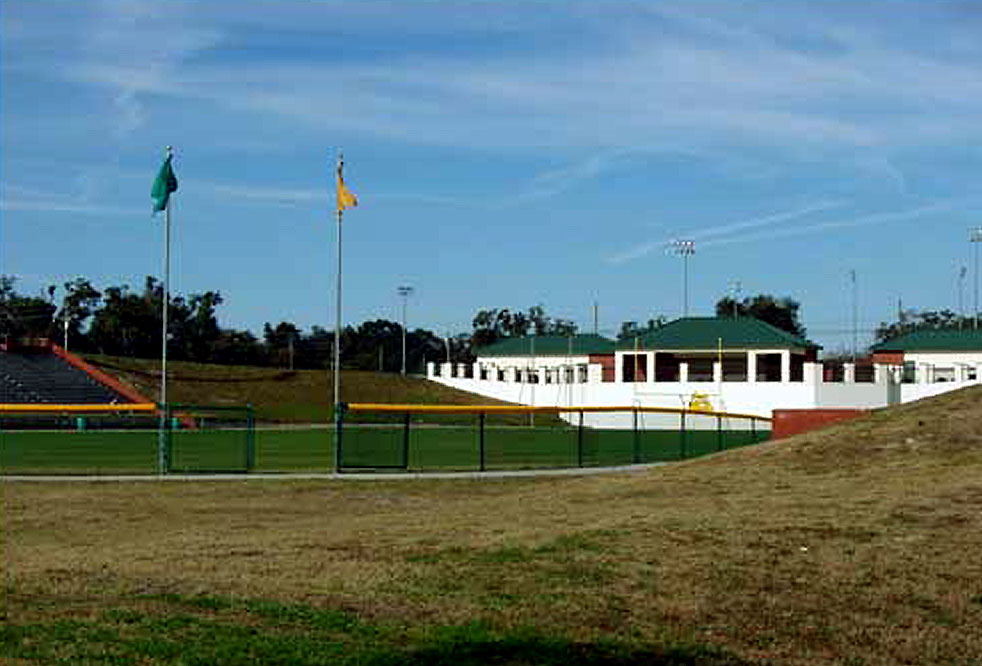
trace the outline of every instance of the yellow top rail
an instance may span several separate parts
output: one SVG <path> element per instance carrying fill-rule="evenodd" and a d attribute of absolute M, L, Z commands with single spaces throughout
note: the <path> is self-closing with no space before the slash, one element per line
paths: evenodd
<path fill-rule="evenodd" d="M 347 410 L 351 412 L 420 413 L 442 414 L 477 413 L 493 414 L 498 413 L 515 413 L 554 414 L 574 412 L 596 413 L 605 412 L 625 412 L 702 415 L 706 416 L 753 419 L 770 422 L 772 418 L 757 415 L 694 409 L 638 406 L 574 406 L 566 407 L 552 406 L 502 405 L 436 405 L 369 403 L 348 403 Z"/>
<path fill-rule="evenodd" d="M 0 413 L 21 413 L 25 414 L 34 413 L 96 413 L 119 412 L 157 412 L 157 405 L 153 403 L 92 404 L 34 404 L 0 403 Z"/>

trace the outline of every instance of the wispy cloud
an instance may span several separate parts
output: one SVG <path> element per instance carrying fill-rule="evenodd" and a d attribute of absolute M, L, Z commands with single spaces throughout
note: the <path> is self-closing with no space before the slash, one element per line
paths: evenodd
<path fill-rule="evenodd" d="M 684 235 L 686 239 L 700 242 L 700 246 L 719 244 L 722 238 L 751 229 L 757 229 L 770 227 L 777 228 L 792 220 L 832 209 L 843 205 L 840 201 L 827 200 L 818 202 L 804 207 L 772 214 L 756 218 L 688 231 Z M 677 236 L 659 238 L 608 258 L 608 263 L 619 264 L 645 256 L 654 251 L 663 251 Z M 737 239 L 746 238 L 747 234 L 741 234 Z"/>
<path fill-rule="evenodd" d="M 305 205 L 315 202 L 323 203 L 329 201 L 330 195 L 326 188 L 321 189 L 307 188 L 288 188 L 247 185 L 234 185 L 204 182 L 195 183 L 195 188 L 218 196 L 264 202 L 282 206 L 298 206 Z"/>
<path fill-rule="evenodd" d="M 418 143 L 500 149 L 618 150 L 637 145 L 773 147 L 791 152 L 913 145 L 949 136 L 980 136 L 974 118 L 982 111 L 982 82 L 972 61 L 912 51 L 902 43 L 875 38 L 851 42 L 831 19 L 823 17 L 811 39 L 819 38 L 829 46 L 810 50 L 792 47 L 778 38 L 778 27 L 729 29 L 723 20 L 707 20 L 701 10 L 677 9 L 671 14 L 642 12 L 605 36 L 595 15 L 577 25 L 590 40 L 590 50 L 545 48 L 533 53 L 502 50 L 459 54 L 435 51 L 362 60 L 332 58 L 328 52 L 312 52 L 308 58 L 283 59 L 257 50 L 228 63 L 193 57 L 234 39 L 235 27 L 214 16 L 180 23 L 140 5 L 113 2 L 98 20 L 98 29 L 81 60 L 68 71 L 77 79 L 114 88 L 122 128 L 142 123 L 141 99 L 148 93 L 213 103 L 230 110 L 247 110 L 289 122 L 301 121 L 322 130 L 357 132 Z M 548 195 L 560 181 L 544 177 L 528 196 Z M 328 24 L 335 11 L 326 4 L 309 19 Z M 809 25 L 810 12 L 798 12 L 788 22 Z M 590 170 L 594 158 L 584 158 L 576 168 Z M 259 7 L 245 4 L 238 13 L 247 15 Z M 509 23 L 506 30 L 520 33 L 522 25 Z"/>
<path fill-rule="evenodd" d="M 715 239 L 708 241 L 703 245 L 713 246 L 727 245 L 775 240 L 823 232 L 835 229 L 845 229 L 911 221 L 916 219 L 951 210 L 960 204 L 954 202 L 940 202 L 900 211 L 894 211 L 861 215 L 852 218 L 835 220 L 796 227 L 770 230 L 766 234 L 758 233 L 735 237 Z"/>
<path fill-rule="evenodd" d="M 94 10 L 87 18 L 85 29 L 79 31 L 78 60 L 66 68 L 67 75 L 75 80 L 99 84 L 110 88 L 115 116 L 114 133 L 117 138 L 122 138 L 143 126 L 148 118 L 144 96 L 165 86 L 167 81 L 176 77 L 183 62 L 200 52 L 214 47 L 221 42 L 221 32 L 215 27 L 202 27 L 195 21 L 184 3 L 169 3 L 165 5 L 127 0 L 101 0 L 93 5 Z"/>
<path fill-rule="evenodd" d="M 591 155 L 584 159 L 569 163 L 561 167 L 538 173 L 514 196 L 501 203 L 499 207 L 507 207 L 521 205 L 529 202 L 553 197 L 594 178 L 608 171 L 625 158 L 637 151 L 633 149 L 618 149 L 604 151 Z"/>
<path fill-rule="evenodd" d="M 0 210 L 7 211 L 28 211 L 58 213 L 68 213 L 88 215 L 109 215 L 132 216 L 141 214 L 150 215 L 150 205 L 142 211 L 121 207 L 94 203 L 86 199 L 64 194 L 45 192 L 13 184 L 3 183 L 0 187 Z"/>

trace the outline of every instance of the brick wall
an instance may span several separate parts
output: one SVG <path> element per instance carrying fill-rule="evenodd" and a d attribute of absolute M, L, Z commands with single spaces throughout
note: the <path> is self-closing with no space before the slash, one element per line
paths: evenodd
<path fill-rule="evenodd" d="M 779 409 L 773 411 L 772 434 L 771 439 L 775 440 L 822 428 L 841 421 L 854 419 L 869 412 L 864 409 Z"/>

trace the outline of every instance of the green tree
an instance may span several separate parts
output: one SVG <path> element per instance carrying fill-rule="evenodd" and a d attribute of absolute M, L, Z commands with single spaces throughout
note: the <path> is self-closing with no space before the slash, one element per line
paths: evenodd
<path fill-rule="evenodd" d="M 216 315 L 216 309 L 223 301 L 219 292 L 208 291 L 202 294 L 192 294 L 186 301 L 180 297 L 172 298 L 171 303 L 172 310 L 168 317 L 168 327 L 171 332 L 172 344 L 176 358 L 206 363 L 212 359 L 215 346 L 221 334 Z"/>
<path fill-rule="evenodd" d="M 211 353 L 211 362 L 228 365 L 250 365 L 257 366 L 266 364 L 266 357 L 264 348 L 253 334 L 247 331 L 229 330 L 221 330 L 213 345 Z"/>
<path fill-rule="evenodd" d="M 0 277 L 0 341 L 10 342 L 25 338 L 40 338 L 49 336 L 53 328 L 56 307 L 48 298 L 20 295 L 15 289 L 16 277 L 4 275 Z"/>
<path fill-rule="evenodd" d="M 537 305 L 529 308 L 527 312 L 513 311 L 507 308 L 478 311 L 472 322 L 472 328 L 468 348 L 476 348 L 491 344 L 503 338 L 524 336 L 532 333 L 538 336 L 571 336 L 577 333 L 577 325 L 569 320 L 553 318 L 547 315 L 543 306 Z"/>
<path fill-rule="evenodd" d="M 273 365 L 280 367 L 297 367 L 296 359 L 299 342 L 302 336 L 298 327 L 290 322 L 281 321 L 274 329 L 268 322 L 264 324 L 264 332 L 263 336 L 268 358 Z"/>
<path fill-rule="evenodd" d="M 892 339 L 896 337 L 917 331 L 959 330 L 973 327 L 975 322 L 973 317 L 964 317 L 948 309 L 923 311 L 909 310 L 900 312 L 897 320 L 892 322 L 881 322 L 876 329 L 874 334 L 876 343 Z"/>
<path fill-rule="evenodd" d="M 103 295 L 102 306 L 94 312 L 89 334 L 91 345 L 101 353 L 142 358 L 154 358 L 160 355 L 161 309 L 163 298 L 163 287 L 155 278 L 147 276 L 143 293 L 131 293 L 127 285 L 107 287 Z"/>
<path fill-rule="evenodd" d="M 664 326 L 668 320 L 664 315 L 659 315 L 654 318 L 649 319 L 644 326 L 639 326 L 638 322 L 634 321 L 623 321 L 617 336 L 618 341 L 624 341 L 629 340 L 649 334 Z"/>
<path fill-rule="evenodd" d="M 89 348 L 86 332 L 86 324 L 99 305 L 102 295 L 91 283 L 87 278 L 77 276 L 74 280 L 64 283 L 62 305 L 56 317 L 62 329 L 62 336 L 52 336 L 61 341 L 67 329 L 67 336 L 73 349 L 78 350 L 85 350 Z"/>
<path fill-rule="evenodd" d="M 800 321 L 799 316 L 800 303 L 789 297 L 777 297 L 766 294 L 759 294 L 739 301 L 728 296 L 720 299 L 716 304 L 716 316 L 721 317 L 754 317 L 799 337 L 805 337 L 806 330 Z"/>

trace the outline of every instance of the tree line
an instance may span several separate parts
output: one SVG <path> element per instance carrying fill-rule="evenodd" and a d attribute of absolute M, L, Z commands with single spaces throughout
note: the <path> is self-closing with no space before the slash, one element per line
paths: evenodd
<path fill-rule="evenodd" d="M 122 284 L 99 290 L 87 278 L 79 277 L 60 285 L 51 285 L 38 296 L 19 294 L 14 276 L 0 276 L 0 341 L 7 342 L 28 338 L 47 338 L 67 345 L 71 351 L 156 359 L 161 352 L 163 285 L 149 275 L 139 290 Z M 249 331 L 219 326 L 216 312 L 225 300 L 218 291 L 170 296 L 168 315 L 168 356 L 176 360 L 303 369 L 326 369 L 333 363 L 334 331 L 314 325 L 307 332 L 288 321 L 264 324 L 261 337 Z M 548 315 L 542 305 L 525 309 L 511 308 L 480 309 L 473 318 L 471 331 L 445 338 L 423 328 L 405 331 L 407 372 L 423 372 L 427 361 L 473 362 L 476 349 L 514 336 L 575 336 L 579 330 L 573 321 Z M 344 369 L 395 371 L 401 370 L 403 329 L 400 323 L 381 319 L 344 327 L 341 333 L 341 364 Z M 800 304 L 792 298 L 761 294 L 738 300 L 724 296 L 714 305 L 717 317 L 755 317 L 802 338 L 807 333 L 800 320 Z M 877 342 L 917 330 L 944 330 L 974 327 L 975 321 L 947 310 L 918 312 L 910 310 L 898 313 L 898 321 L 881 323 L 874 334 Z M 669 320 L 660 314 L 641 324 L 635 321 L 622 322 L 617 335 L 619 341 L 630 340 L 663 327 Z"/>
<path fill-rule="evenodd" d="M 68 347 L 70 351 L 142 358 L 159 358 L 161 351 L 163 287 L 159 280 L 148 276 L 140 290 L 122 284 L 99 290 L 87 279 L 79 277 L 60 286 L 51 285 L 39 296 L 19 294 L 14 276 L 0 276 L 0 342 L 11 343 L 27 338 L 45 338 Z M 334 331 L 314 325 L 306 332 L 292 322 L 264 323 L 261 338 L 249 331 L 219 326 L 216 310 L 225 301 L 218 291 L 208 291 L 185 296 L 171 294 L 168 303 L 168 357 L 175 360 L 302 369 L 324 369 L 333 363 Z M 402 326 L 396 322 L 377 320 L 344 327 L 341 333 L 341 362 L 344 369 L 399 371 L 402 364 Z M 470 361 L 470 337 L 443 338 L 430 331 L 418 329 L 406 332 L 406 367 L 409 372 L 423 372 L 426 361 Z"/>

